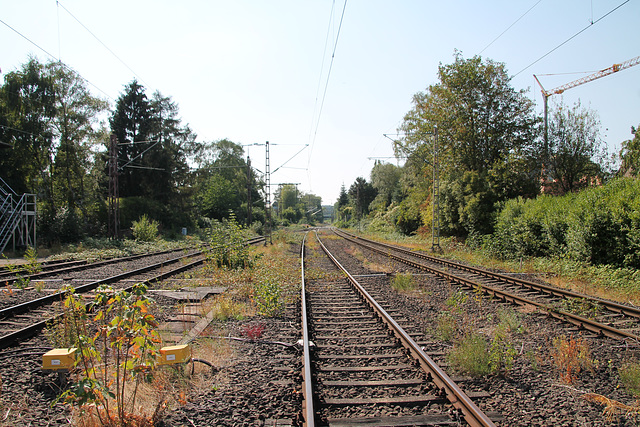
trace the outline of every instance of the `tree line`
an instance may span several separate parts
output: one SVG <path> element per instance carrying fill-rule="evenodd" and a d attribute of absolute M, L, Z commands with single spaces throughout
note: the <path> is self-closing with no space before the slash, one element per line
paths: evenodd
<path fill-rule="evenodd" d="M 510 85 L 510 78 L 504 64 L 479 57 L 465 58 L 457 51 L 452 63 L 439 65 L 438 82 L 415 94 L 411 110 L 406 113 L 398 131 L 403 136 L 392 143 L 396 157 L 403 160 L 402 167 L 376 161 L 368 182 L 361 176 L 347 189 L 343 186 L 335 206 L 341 225 L 360 223 L 372 230 L 401 232 L 405 234 L 430 233 L 433 218 L 434 148 L 437 134 L 437 171 L 439 178 L 441 235 L 479 241 L 478 236 L 494 236 L 498 225 L 500 236 L 506 233 L 503 210 L 513 200 L 532 200 L 544 194 L 552 199 L 577 193 L 586 188 L 607 183 L 621 176 L 635 177 L 640 169 L 640 132 L 631 140 L 623 142 L 619 156 L 620 166 L 616 171 L 614 158 L 608 155 L 605 142 L 600 134 L 600 124 L 597 113 L 577 103 L 570 106 L 561 101 L 551 104 L 546 139 L 542 119 L 524 90 L 517 91 Z M 503 254 L 524 254 L 502 242 Z"/>
<path fill-rule="evenodd" d="M 107 101 L 91 94 L 84 79 L 63 63 L 52 61 L 44 64 L 32 57 L 18 69 L 5 74 L 0 94 L 0 176 L 16 193 L 36 193 L 38 202 L 38 241 L 43 244 L 75 242 L 87 236 L 106 236 L 109 187 L 108 168 L 110 135 L 117 137 L 118 185 L 121 225 L 125 231 L 144 214 L 158 222 L 165 234 L 177 233 L 183 227 L 205 227 L 213 221 L 233 217 L 242 224 L 260 231 L 265 221 L 264 182 L 259 173 L 251 167 L 240 144 L 225 139 L 205 142 L 198 141 L 196 133 L 181 120 L 177 103 L 158 91 L 151 94 L 136 80 L 126 84 L 113 106 Z"/>

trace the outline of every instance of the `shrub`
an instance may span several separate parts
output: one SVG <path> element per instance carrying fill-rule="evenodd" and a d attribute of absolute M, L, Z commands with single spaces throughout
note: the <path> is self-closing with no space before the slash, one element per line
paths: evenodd
<path fill-rule="evenodd" d="M 452 341 L 455 339 L 458 327 L 455 317 L 448 312 L 444 312 L 439 315 L 437 320 L 436 337 L 437 337 L 445 341 Z"/>
<path fill-rule="evenodd" d="M 245 236 L 242 228 L 233 216 L 228 220 L 225 219 L 221 222 L 213 219 L 208 235 L 211 247 L 209 255 L 210 259 L 219 267 L 240 268 L 251 267 L 253 263 L 250 257 L 249 249 L 245 243 Z"/>
<path fill-rule="evenodd" d="M 158 225 L 157 221 L 150 220 L 145 213 L 138 221 L 133 221 L 132 227 L 132 231 L 134 239 L 138 241 L 151 242 L 157 240 L 158 234 Z"/>
<path fill-rule="evenodd" d="M 93 302 L 93 311 L 90 317 L 86 311 L 84 301 L 69 288 L 64 304 L 65 312 L 72 313 L 69 320 L 72 328 L 76 332 L 67 336 L 79 350 L 76 365 L 79 370 L 78 379 L 59 397 L 67 404 L 79 407 L 81 411 L 89 411 L 85 414 L 88 419 L 97 417 L 102 425 L 130 425 L 129 420 L 135 419 L 140 421 L 142 425 L 153 425 L 162 402 L 159 403 L 153 415 L 138 414 L 142 409 L 136 405 L 139 387 L 144 382 L 150 382 L 153 377 L 160 339 L 159 335 L 155 329 L 158 325 L 153 315 L 148 312 L 150 301 L 145 295 L 147 288 L 141 283 L 133 286 L 132 292 L 116 291 L 109 287 L 99 287 Z M 98 332 L 96 334 L 90 327 L 91 322 Z"/>
<path fill-rule="evenodd" d="M 491 373 L 490 358 L 487 342 L 481 335 L 472 333 L 467 335 L 457 342 L 453 349 L 448 355 L 448 361 L 454 368 L 473 376 L 482 376 Z"/>
<path fill-rule="evenodd" d="M 255 291 L 255 297 L 254 297 L 257 308 L 258 314 L 270 317 L 278 316 L 283 311 L 284 305 L 280 299 L 280 290 L 278 284 L 274 282 L 264 282 L 257 285 Z"/>

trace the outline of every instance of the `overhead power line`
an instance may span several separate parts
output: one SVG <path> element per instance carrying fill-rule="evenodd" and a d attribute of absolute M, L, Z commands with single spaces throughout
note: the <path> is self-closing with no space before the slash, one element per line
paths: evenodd
<path fill-rule="evenodd" d="M 563 42 L 521 70 L 512 77 L 515 77 L 517 76 L 541 60 L 550 54 L 570 41 L 586 30 L 623 6 L 631 0 L 627 0 L 622 3 L 605 14 L 595 21 L 589 22 L 591 23 Z"/>
<path fill-rule="evenodd" d="M 311 159 L 311 155 L 313 151 L 313 147 L 315 142 L 324 104 L 331 73 L 339 38 L 345 12 L 346 8 L 347 0 L 345 0 L 338 29 L 334 46 L 332 53 L 330 64 L 324 89 L 323 96 L 318 115 L 318 118 L 316 122 L 316 126 L 311 144 L 307 167 L 308 167 Z"/>
<path fill-rule="evenodd" d="M 142 82 L 147 86 L 149 86 L 138 74 L 117 55 L 101 40 L 86 26 L 75 16 L 63 5 L 57 0 L 56 5 L 60 7 L 65 11 L 81 26 L 90 34 L 108 51 L 120 62 L 130 71 Z"/>
<path fill-rule="evenodd" d="M 0 22 L 20 36 L 33 45 L 67 69 L 75 73 L 86 82 L 92 86 L 111 100 L 115 102 L 115 99 L 108 94 L 96 85 L 87 79 L 78 72 L 68 65 L 61 61 L 49 52 L 20 32 L 2 20 L 0 18 Z"/>
<path fill-rule="evenodd" d="M 496 41 L 501 37 L 518 22 L 525 16 L 543 0 L 539 0 L 532 6 L 523 14 L 507 28 L 499 35 L 485 47 L 478 53 L 481 54 L 488 48 Z"/>

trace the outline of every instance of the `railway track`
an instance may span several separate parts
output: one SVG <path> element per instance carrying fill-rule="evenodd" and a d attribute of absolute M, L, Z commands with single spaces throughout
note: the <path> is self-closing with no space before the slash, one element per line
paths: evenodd
<path fill-rule="evenodd" d="M 40 263 L 39 268 L 40 272 L 30 274 L 26 268 L 9 268 L 5 267 L 0 270 L 0 282 L 5 286 L 10 286 L 19 280 L 37 281 L 42 279 L 90 269 L 95 269 L 100 267 L 118 264 L 125 262 L 140 260 L 146 258 L 174 254 L 180 252 L 185 252 L 184 248 L 164 250 L 163 251 L 133 255 L 125 257 L 114 258 L 93 262 L 86 260 L 53 261 Z M 265 242 L 265 236 L 260 236 L 248 239 L 247 238 L 246 245 L 253 245 Z M 20 275 L 19 279 L 16 275 Z"/>
<path fill-rule="evenodd" d="M 303 276 L 302 307 L 304 375 L 304 418 L 307 426 L 320 425 L 342 426 L 357 425 L 377 426 L 434 425 L 452 425 L 493 426 L 492 420 L 480 410 L 467 394 L 442 370 L 414 339 L 423 334 L 406 332 L 383 306 L 384 301 L 378 301 L 347 271 L 318 239 L 318 243 L 326 255 L 320 261 L 314 256 L 315 263 L 321 262 L 323 269 L 333 268 L 325 264 L 331 262 L 340 272 L 337 279 L 305 280 L 305 244 L 302 250 Z"/>
<path fill-rule="evenodd" d="M 335 234 L 353 243 L 446 280 L 454 284 L 477 291 L 481 290 L 486 294 L 503 301 L 523 306 L 528 305 L 552 317 L 571 324 L 580 329 L 617 339 L 639 341 L 640 337 L 640 309 L 625 305 L 554 287 L 548 284 L 534 282 L 515 277 L 457 263 L 452 261 L 399 247 L 363 238 L 341 230 L 333 229 Z"/>
<path fill-rule="evenodd" d="M 0 349 L 4 349 L 38 333 L 50 323 L 56 319 L 58 310 L 54 305 L 64 299 L 66 294 L 64 290 L 56 290 L 44 296 L 40 296 L 21 303 L 0 309 Z M 193 252 L 184 253 L 176 257 L 166 259 L 136 268 L 120 268 L 120 273 L 95 280 L 84 280 L 85 283 L 75 286 L 75 292 L 79 294 L 85 294 L 92 291 L 102 285 L 110 285 L 117 289 L 130 290 L 134 283 L 143 283 L 151 287 L 156 282 L 199 266 L 205 261 L 206 257 L 203 251 L 198 250 Z M 145 255 L 137 255 L 132 257 L 127 257 L 110 260 L 109 265 L 116 265 L 142 259 Z M 264 241 L 264 238 L 248 239 L 247 244 L 257 244 Z M 160 256 L 170 254 L 177 251 L 171 250 L 146 256 Z M 74 267 L 64 267 L 61 272 L 68 273 L 70 268 L 74 271 Z M 95 267 L 94 263 L 86 267 Z"/>

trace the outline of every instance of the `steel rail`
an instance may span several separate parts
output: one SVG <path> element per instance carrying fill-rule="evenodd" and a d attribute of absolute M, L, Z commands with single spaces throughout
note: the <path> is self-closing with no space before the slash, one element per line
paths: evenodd
<path fill-rule="evenodd" d="M 320 245 L 323 250 L 332 261 L 345 275 L 349 281 L 363 297 L 367 303 L 391 329 L 394 334 L 409 351 L 420 364 L 423 369 L 430 375 L 432 380 L 446 395 L 448 400 L 455 408 L 459 410 L 467 423 L 472 426 L 493 426 L 495 425 L 458 386 L 421 348 L 404 330 L 375 300 L 359 283 L 340 263 L 329 251 L 319 238 L 316 231 L 316 236 Z"/>
<path fill-rule="evenodd" d="M 557 297 L 572 297 L 572 298 L 593 300 L 613 312 L 627 315 L 627 316 L 640 318 L 640 308 L 633 307 L 576 292 L 570 290 L 560 289 L 547 284 L 539 283 L 517 278 L 477 267 L 463 265 L 452 261 L 418 252 L 409 250 L 401 247 L 360 237 L 342 230 L 333 229 L 334 233 L 339 235 L 343 234 L 359 241 L 364 241 L 381 246 L 436 263 L 484 276 L 490 278 L 494 278 L 511 284 L 538 291 Z"/>
<path fill-rule="evenodd" d="M 143 273 L 150 270 L 178 262 L 183 259 L 197 256 L 202 254 L 202 250 L 194 253 L 168 260 L 128 272 L 82 285 L 75 289 L 76 291 L 85 292 L 89 291 L 103 284 L 111 283 L 125 279 L 133 275 Z M 19 330 L 0 337 L 0 349 L 5 348 L 16 342 L 34 335 L 46 327 L 49 322 L 58 319 L 63 315 L 59 315 L 33 324 Z M 0 310 L 0 319 L 9 317 L 13 315 L 23 313 L 53 302 L 61 300 L 65 296 L 63 292 L 58 292 L 48 296 L 34 300 L 15 306 Z M 152 278 L 139 282 L 149 285 L 153 282 L 158 281 L 200 265 L 204 263 L 205 259 L 201 258 L 172 270 L 168 272 L 162 273 Z M 259 238 L 248 239 L 247 244 L 254 244 L 262 240 Z M 130 291 L 134 285 L 123 288 L 126 291 Z M 87 303 L 86 308 L 89 309 L 91 303 Z"/>
<path fill-rule="evenodd" d="M 178 262 L 185 258 L 199 255 L 199 253 L 189 255 L 184 255 L 173 259 L 160 262 L 103 279 L 79 286 L 75 290 L 80 293 L 91 291 L 101 285 L 115 282 L 129 277 L 138 274 L 144 273 L 150 270 L 160 268 L 166 265 Z M 36 308 L 58 301 L 66 294 L 63 290 L 49 295 L 20 304 L 0 310 L 0 319 L 6 318 L 27 312 Z"/>
<path fill-rule="evenodd" d="M 351 238 L 340 236 L 346 239 L 381 254 L 421 270 L 426 271 L 462 286 L 472 289 L 483 289 L 484 292 L 498 299 L 520 305 L 530 305 L 542 309 L 549 316 L 572 324 L 580 329 L 584 329 L 599 335 L 604 335 L 616 339 L 630 339 L 640 341 L 640 336 L 610 326 L 584 317 L 537 302 L 474 280 L 455 275 L 455 274 L 419 263 L 393 254 L 389 252 L 366 243 L 360 238 L 351 239 Z M 395 246 L 380 244 L 385 248 L 396 250 Z M 378 242 L 370 241 L 376 245 Z M 411 251 L 407 251 L 412 255 Z"/>
<path fill-rule="evenodd" d="M 169 254 L 173 252 L 183 251 L 184 247 L 179 249 L 173 249 L 157 252 L 144 254 L 140 254 L 124 257 L 115 258 L 89 263 L 85 261 L 72 261 L 70 265 L 57 268 L 22 276 L 23 279 L 35 280 L 35 279 L 68 272 L 85 270 L 122 262 L 131 261 L 146 257 Z M 16 278 L 9 280 L 1 279 L 10 285 L 20 279 Z"/>
<path fill-rule="evenodd" d="M 0 349 L 4 349 L 15 343 L 32 336 L 38 333 L 48 325 L 62 318 L 63 314 L 60 314 L 33 324 L 21 329 L 0 337 Z M 199 259 L 187 264 L 183 265 L 171 271 L 162 273 L 158 275 L 140 282 L 146 285 L 150 285 L 154 282 L 160 281 L 166 278 L 202 264 L 205 259 Z M 135 271 L 113 276 L 110 278 L 102 280 L 98 282 L 110 281 L 108 283 L 120 280 L 141 271 Z M 83 286 L 96 285 L 92 289 L 104 283 L 95 282 Z M 61 300 L 64 296 L 64 292 L 54 294 Z M 89 302 L 85 304 L 85 309 L 89 310 L 93 303 Z M 126 291 L 130 291 L 134 285 L 122 289 Z M 150 268 L 144 267 L 147 271 Z"/>
<path fill-rule="evenodd" d="M 301 249 L 301 283 L 302 287 L 301 294 L 301 303 L 303 354 L 303 380 L 304 384 L 303 391 L 303 407 L 304 425 L 308 427 L 315 427 L 315 414 L 313 394 L 313 378 L 311 372 L 311 365 L 310 334 L 308 324 L 306 295 L 305 272 L 305 265 L 304 261 L 305 255 L 305 245 L 308 233 L 307 231 L 304 236 Z"/>

